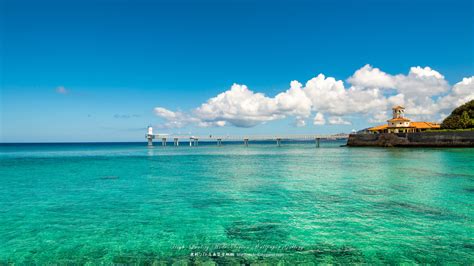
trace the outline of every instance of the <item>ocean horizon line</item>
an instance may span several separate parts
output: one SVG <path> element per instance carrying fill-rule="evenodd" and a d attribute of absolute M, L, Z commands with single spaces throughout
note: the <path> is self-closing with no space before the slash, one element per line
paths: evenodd
<path fill-rule="evenodd" d="M 145 141 L 88 141 L 72 141 L 64 142 L 60 141 L 56 142 L 0 142 L 0 145 L 4 145 L 27 144 L 142 144 L 147 145 L 146 139 Z M 314 143 L 314 140 L 299 140 L 289 139 L 291 140 L 282 139 L 282 143 Z M 250 139 L 249 142 L 252 143 L 266 143 L 264 142 L 272 143 L 276 141 L 270 139 L 268 140 L 254 140 Z M 342 141 L 346 141 L 346 139 L 321 139 L 321 142 L 327 142 L 331 141 L 332 142 L 336 141 L 340 142 Z M 200 143 L 215 143 L 217 140 L 200 140 Z M 223 143 L 243 143 L 242 141 L 234 140 L 227 140 Z M 162 142 L 156 142 L 156 146 L 161 146 L 160 143 Z M 171 141 L 167 141 L 167 143 L 173 143 L 172 139 Z M 189 142 L 189 140 L 183 140 L 182 142 Z"/>

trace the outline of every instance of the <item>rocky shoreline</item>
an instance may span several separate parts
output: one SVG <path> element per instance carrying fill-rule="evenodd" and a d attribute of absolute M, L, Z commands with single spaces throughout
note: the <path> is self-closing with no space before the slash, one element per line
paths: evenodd
<path fill-rule="evenodd" d="M 391 147 L 474 147 L 474 131 L 450 131 L 446 132 L 428 132 L 406 133 L 392 133 L 370 134 L 350 134 L 346 146 L 368 146 Z"/>

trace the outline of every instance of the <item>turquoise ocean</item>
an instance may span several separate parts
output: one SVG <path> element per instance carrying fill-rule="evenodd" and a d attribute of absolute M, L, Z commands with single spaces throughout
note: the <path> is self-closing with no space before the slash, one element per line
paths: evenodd
<path fill-rule="evenodd" d="M 272 264 L 317 263 L 375 263 L 441 263 L 474 264 L 474 148 L 357 148 L 341 147 L 342 141 L 325 141 L 317 149 L 314 143 L 283 143 L 280 148 L 273 143 L 252 143 L 247 148 L 240 143 L 217 145 L 202 143 L 197 148 L 186 145 L 148 148 L 145 143 L 18 144 L 0 144 L 0 264 L 16 263 L 21 264 L 128 264 L 215 264 L 264 263 Z"/>

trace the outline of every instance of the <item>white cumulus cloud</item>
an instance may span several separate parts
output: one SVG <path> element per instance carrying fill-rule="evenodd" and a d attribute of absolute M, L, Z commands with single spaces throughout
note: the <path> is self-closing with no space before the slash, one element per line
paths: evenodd
<path fill-rule="evenodd" d="M 175 112 L 169 110 L 161 107 L 156 107 L 154 110 L 155 115 L 156 115 L 164 119 L 166 122 L 161 125 L 164 128 L 181 128 L 190 124 L 191 123 L 195 122 L 199 122 L 199 120 L 195 118 L 193 118 L 184 113 L 179 111 Z"/>
<path fill-rule="evenodd" d="M 323 125 L 327 122 L 326 121 L 323 114 L 321 112 L 317 112 L 315 116 L 313 122 L 314 125 Z"/>
<path fill-rule="evenodd" d="M 451 93 L 444 96 L 440 98 L 437 102 L 437 107 L 440 111 L 449 113 L 452 109 L 466 102 L 470 101 L 474 99 L 474 76 L 467 78 L 463 78 L 463 80 L 459 82 L 454 85 Z"/>
<path fill-rule="evenodd" d="M 451 87 L 443 75 L 429 67 L 412 67 L 407 74 L 400 74 L 392 75 L 370 65 L 365 65 L 348 78 L 346 84 L 341 80 L 320 74 L 303 84 L 295 80 L 290 83 L 289 88 L 271 97 L 261 93 L 252 91 L 245 85 L 233 84 L 230 89 L 219 94 L 189 112 L 173 111 L 160 107 L 154 109 L 155 114 L 164 120 L 163 127 L 170 128 L 184 127 L 191 124 L 203 127 L 220 127 L 230 125 L 238 127 L 251 127 L 264 123 L 288 117 L 295 117 L 294 125 L 298 127 L 306 126 L 305 120 L 314 114 L 313 125 L 347 125 L 351 124 L 349 117 L 353 118 L 357 115 L 371 123 L 382 122 L 389 118 L 392 105 L 405 105 L 407 114 L 412 118 L 439 121 L 455 107 L 474 98 L 474 77 L 468 77 Z"/>
<path fill-rule="evenodd" d="M 350 122 L 345 120 L 341 117 L 337 116 L 332 116 L 328 118 L 328 120 L 329 124 L 334 125 L 349 125 L 352 123 Z"/>
<path fill-rule="evenodd" d="M 356 71 L 348 80 L 348 82 L 356 86 L 365 87 L 389 88 L 395 88 L 395 83 L 392 77 L 384 72 L 377 68 L 373 68 L 372 66 L 368 64 Z"/>
<path fill-rule="evenodd" d="M 306 126 L 306 122 L 303 118 L 299 117 L 297 117 L 295 121 L 295 126 L 298 127 L 302 127 Z"/>
<path fill-rule="evenodd" d="M 247 88 L 245 85 L 233 84 L 231 89 L 216 96 L 210 99 L 195 110 L 194 113 L 199 119 L 205 123 L 212 123 L 218 121 L 225 121 L 237 127 L 251 127 L 260 123 L 282 118 L 284 117 L 278 109 L 276 100 L 265 96 L 263 93 L 255 93 Z"/>

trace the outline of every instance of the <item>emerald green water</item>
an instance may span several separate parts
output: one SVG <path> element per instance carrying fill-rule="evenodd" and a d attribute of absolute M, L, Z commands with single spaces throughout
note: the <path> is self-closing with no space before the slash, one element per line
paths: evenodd
<path fill-rule="evenodd" d="M 451 263 L 473 264 L 474 260 L 474 149 L 439 149 L 357 148 L 339 147 L 340 142 L 323 142 L 319 149 L 312 144 L 287 144 L 277 147 L 273 143 L 261 144 L 190 147 L 161 147 L 147 148 L 143 143 L 109 144 L 0 145 L 0 263 L 132 263 L 248 263 L 267 262 L 271 264 L 312 262 L 345 263 Z"/>

